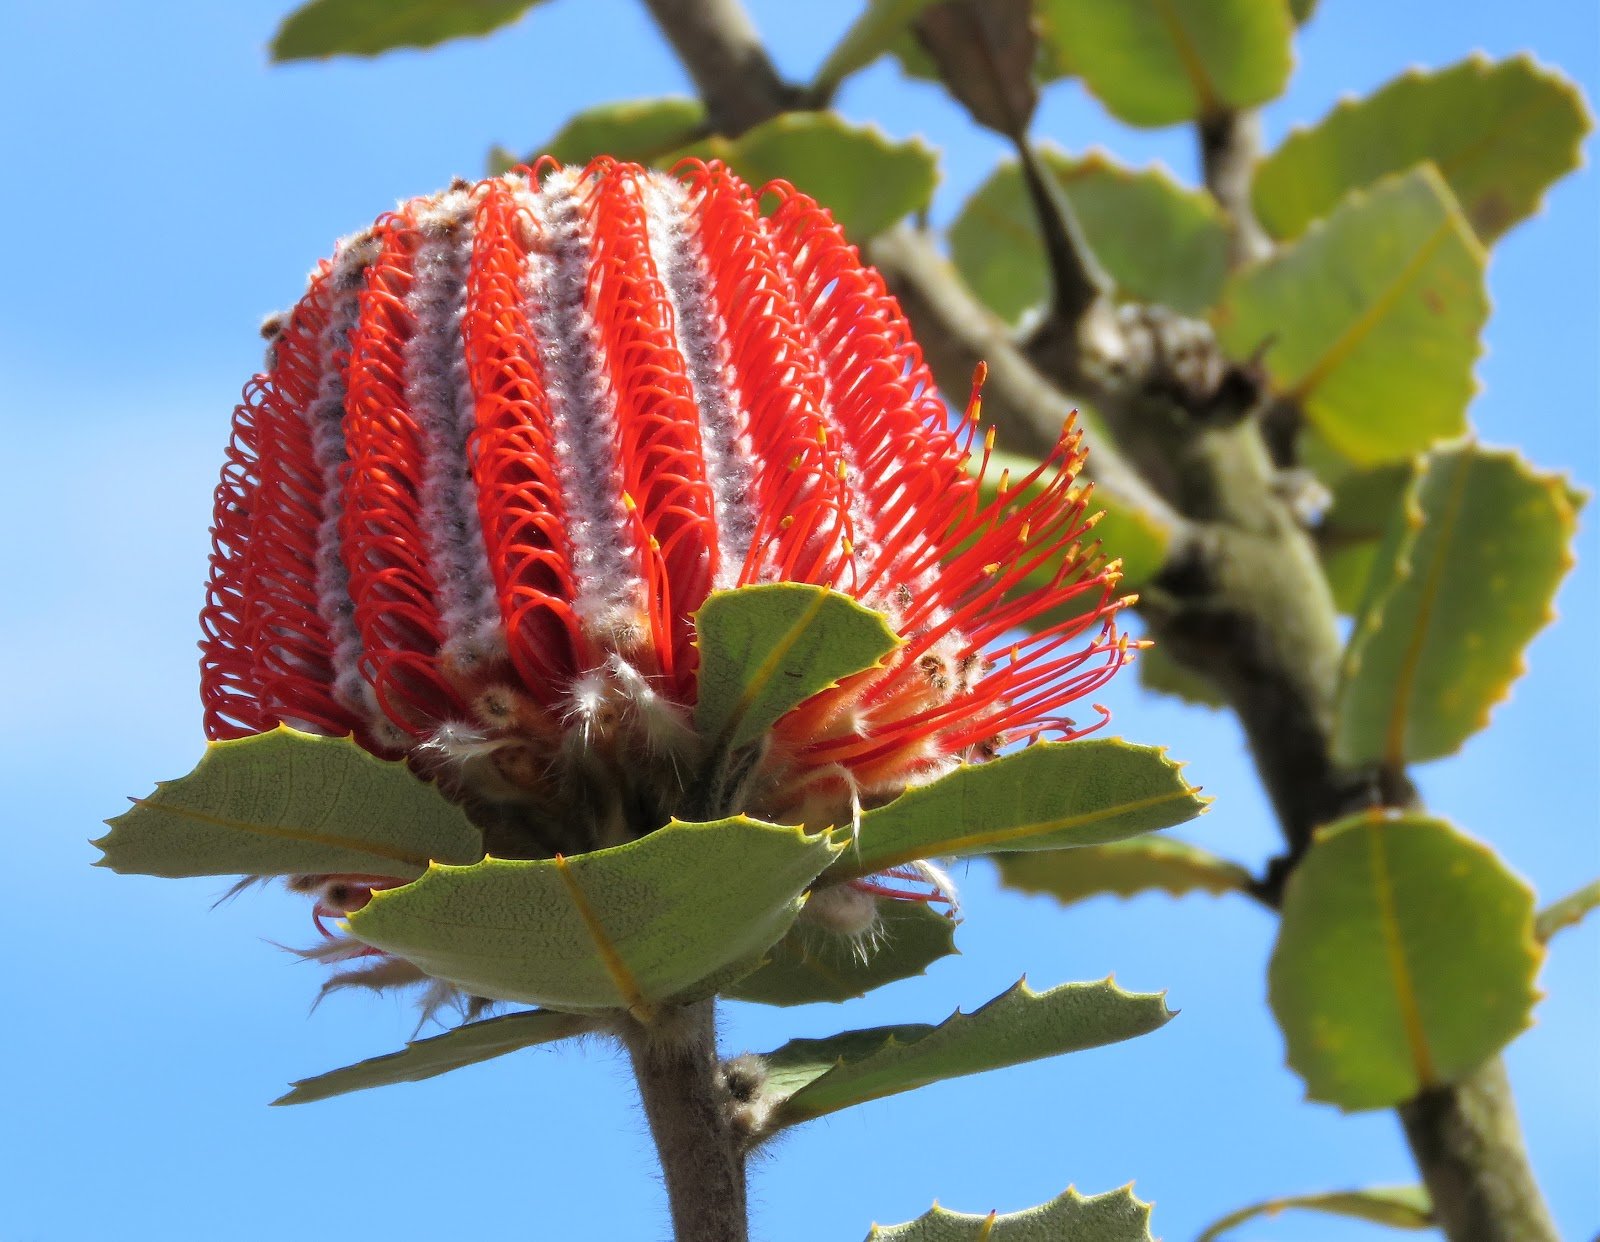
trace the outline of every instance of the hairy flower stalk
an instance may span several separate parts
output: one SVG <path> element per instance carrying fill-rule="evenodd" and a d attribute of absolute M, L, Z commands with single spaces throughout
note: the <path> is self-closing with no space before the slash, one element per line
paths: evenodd
<path fill-rule="evenodd" d="M 1064 712 L 1114 673 L 1128 653 L 1114 626 L 1116 572 L 1092 540 L 1088 490 L 1074 484 L 1084 448 L 1070 425 L 1041 469 L 984 502 L 971 460 L 986 464 L 992 436 L 980 434 L 976 390 L 964 418 L 952 421 L 894 300 L 821 207 L 783 182 L 756 193 L 719 165 L 686 164 L 672 176 L 602 159 L 581 170 L 550 163 L 413 200 L 340 243 L 291 312 L 268 323 L 268 367 L 244 391 L 219 489 L 202 659 L 206 732 L 219 740 L 286 725 L 354 737 L 376 754 L 405 758 L 469 809 L 498 857 L 551 857 L 631 840 L 678 815 L 703 818 L 740 811 L 776 822 L 826 827 L 1018 740 L 1086 732 Z M 829 586 L 882 613 L 905 642 L 891 660 L 809 700 L 782 720 L 763 745 L 710 773 L 712 742 L 692 729 L 699 657 L 692 616 L 712 590 L 784 581 Z M 372 877 L 332 877 L 311 887 L 324 916 L 367 899 Z M 923 896 L 942 887 L 933 870 L 858 882 L 857 896 Z M 872 902 L 832 901 L 816 909 L 847 930 L 870 926 Z M 1007 646 L 1000 641 L 1032 616 L 1070 602 L 1075 615 Z"/>

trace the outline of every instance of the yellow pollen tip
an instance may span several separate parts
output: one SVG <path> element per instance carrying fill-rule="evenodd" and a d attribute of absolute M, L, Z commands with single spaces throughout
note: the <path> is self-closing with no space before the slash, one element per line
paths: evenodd
<path fill-rule="evenodd" d="M 1018 535 L 1018 544 L 1025 545 L 1028 541 L 1031 530 L 1031 521 L 1024 523 Z"/>
<path fill-rule="evenodd" d="M 788 530 L 794 523 L 795 519 L 793 515 L 787 515 L 778 524 L 780 530 Z"/>
<path fill-rule="evenodd" d="M 1140 597 L 1138 593 L 1130 593 L 1121 597 L 1118 602 L 1119 606 L 1124 607 L 1131 607 L 1137 604 Z"/>
<path fill-rule="evenodd" d="M 992 576 L 1000 570 L 1001 566 L 1001 562 L 992 562 L 983 566 L 981 572 L 986 576 Z"/>
<path fill-rule="evenodd" d="M 631 514 L 637 512 L 637 505 L 634 499 L 629 492 L 624 491 L 623 496 L 623 501 L 626 512 Z"/>
<path fill-rule="evenodd" d="M 847 469 L 846 464 L 842 459 L 837 463 L 836 472 L 837 477 L 840 481 L 844 481 L 847 477 Z"/>
<path fill-rule="evenodd" d="M 844 555 L 848 556 L 853 554 L 853 543 L 848 537 L 841 539 L 841 545 Z"/>
<path fill-rule="evenodd" d="M 816 440 L 819 446 L 826 447 L 828 438 L 827 433 L 827 427 L 819 425 L 817 429 Z"/>
<path fill-rule="evenodd" d="M 986 452 L 992 452 L 995 444 L 996 436 L 996 428 L 992 425 L 985 433 L 984 444 Z"/>
<path fill-rule="evenodd" d="M 1100 523 L 1106 517 L 1106 511 L 1102 510 L 1096 512 L 1087 519 L 1085 523 L 1085 531 L 1092 529 Z"/>

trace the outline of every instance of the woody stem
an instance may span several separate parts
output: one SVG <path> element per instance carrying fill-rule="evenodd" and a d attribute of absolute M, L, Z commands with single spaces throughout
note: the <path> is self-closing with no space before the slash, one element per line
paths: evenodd
<path fill-rule="evenodd" d="M 749 1242 L 744 1154 L 729 1119 L 716 1050 L 713 1000 L 707 1000 L 663 1012 L 649 1026 L 626 1018 L 619 1032 L 629 1053 L 662 1168 L 677 1242 Z"/>

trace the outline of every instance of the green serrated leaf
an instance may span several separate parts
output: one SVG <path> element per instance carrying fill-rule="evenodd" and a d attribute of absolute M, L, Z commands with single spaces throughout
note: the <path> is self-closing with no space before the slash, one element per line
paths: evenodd
<path fill-rule="evenodd" d="M 886 984 L 922 974 L 936 960 L 954 953 L 954 920 L 917 902 L 880 901 L 879 920 L 865 940 L 836 933 L 801 920 L 768 951 L 762 967 L 723 989 L 721 995 L 737 1000 L 781 1006 L 852 1000 Z"/>
<path fill-rule="evenodd" d="M 1220 692 L 1208 681 L 1178 663 L 1159 645 L 1140 651 L 1134 663 L 1141 686 L 1150 691 L 1178 698 L 1194 705 L 1217 709 L 1226 706 L 1226 701 Z"/>
<path fill-rule="evenodd" d="M 401 763 L 378 759 L 347 738 L 315 736 L 281 726 L 269 732 L 210 744 L 197 767 L 186 777 L 158 784 L 155 793 L 108 822 L 113 831 L 93 843 L 105 853 L 97 864 L 119 872 L 169 877 L 343 873 L 415 879 L 431 862 L 469 863 L 483 856 L 482 837 L 463 812 Z"/>
<path fill-rule="evenodd" d="M 1337 608 L 1344 614 L 1356 614 L 1364 603 L 1381 542 L 1398 519 L 1407 494 L 1421 465 L 1414 459 L 1344 473 L 1331 487 L 1332 502 L 1317 529 L 1318 549 Z"/>
<path fill-rule="evenodd" d="M 1536 211 L 1546 188 L 1580 165 L 1582 139 L 1592 124 L 1581 94 L 1570 81 L 1523 55 L 1497 62 L 1478 54 L 1437 73 L 1412 69 L 1367 98 L 1345 100 L 1314 127 L 1296 130 L 1256 171 L 1252 200 L 1258 220 L 1276 238 L 1291 238 L 1331 211 L 1348 192 L 1424 161 L 1432 161 L 1450 186 L 1478 237 L 1487 244 Z"/>
<path fill-rule="evenodd" d="M 694 724 L 701 737 L 731 751 L 759 738 L 788 711 L 844 678 L 877 665 L 901 644 L 881 615 L 834 591 L 795 583 L 777 583 L 711 593 L 696 615 L 696 634 L 702 657 Z"/>
<path fill-rule="evenodd" d="M 279 26 L 270 48 L 271 58 L 278 62 L 346 55 L 374 56 L 397 48 L 430 48 L 451 39 L 484 35 L 515 21 L 540 0 L 474 0 L 469 4 L 456 0 L 312 0 L 292 12 Z"/>
<path fill-rule="evenodd" d="M 1078 159 L 1047 146 L 1038 153 L 1056 179 L 1091 250 L 1123 299 L 1164 305 L 1194 316 L 1214 305 L 1227 272 L 1227 228 L 1222 213 L 1211 196 L 1181 187 L 1161 167 L 1128 170 L 1096 151 Z M 1048 294 L 1047 272 L 1034 210 L 1017 162 L 1003 162 L 966 203 L 950 231 L 951 258 L 974 292 L 1001 317 L 1014 324 L 1044 304 Z"/>
<path fill-rule="evenodd" d="M 1042 30 L 1059 58 L 1081 77 L 1090 91 L 1118 118 L 1137 126 L 1165 126 L 1265 103 L 1284 90 L 1292 65 L 1293 21 L 1286 0 L 1039 0 Z"/>
<path fill-rule="evenodd" d="M 1433 453 L 1375 565 L 1370 594 L 1347 648 L 1337 708 L 1335 747 L 1340 759 L 1354 764 L 1378 759 L 1392 764 L 1421 762 L 1451 754 L 1488 722 L 1489 714 L 1523 669 L 1522 652 L 1535 633 L 1552 618 L 1552 597 L 1572 561 L 1570 547 L 1576 520 L 1563 479 L 1537 473 L 1513 452 L 1461 444 Z"/>
<path fill-rule="evenodd" d="M 1133 1197 L 1131 1186 L 1085 1198 L 1070 1187 L 1061 1196 L 1037 1207 L 1010 1214 L 971 1215 L 949 1211 L 937 1205 L 913 1222 L 894 1226 L 873 1226 L 866 1242 L 1150 1242 L 1150 1205 Z"/>
<path fill-rule="evenodd" d="M 487 859 L 470 867 L 433 867 L 415 883 L 375 894 L 370 904 L 348 916 L 352 934 L 476 995 L 578 1012 L 625 1008 L 647 1021 L 656 1004 L 708 995 L 733 966 L 753 968 L 762 952 L 785 935 L 801 907 L 804 891 L 838 851 L 826 838 L 737 816 L 705 825 L 676 821 L 631 843 L 566 859 L 540 860 Z"/>
<path fill-rule="evenodd" d="M 905 37 L 916 17 L 935 0 L 867 0 L 865 8 L 818 69 L 809 90 L 820 98 L 829 98 L 843 80 L 891 51 L 899 40 Z"/>
<path fill-rule="evenodd" d="M 704 105 L 697 100 L 683 97 L 666 97 L 605 104 L 586 109 L 571 117 L 549 141 L 521 160 L 499 146 L 490 153 L 490 173 L 499 174 L 519 163 L 530 163 L 545 153 L 566 165 L 585 165 L 597 156 L 608 155 L 622 161 L 666 167 L 665 158 L 692 141 L 703 131 L 707 123 Z"/>
<path fill-rule="evenodd" d="M 1254 879 L 1245 868 L 1189 843 L 1163 836 L 1152 836 L 1068 850 L 994 855 L 1003 882 L 1010 888 L 1054 897 L 1065 906 L 1105 892 L 1127 897 L 1158 889 L 1177 897 L 1200 891 L 1215 895 L 1248 891 Z"/>
<path fill-rule="evenodd" d="M 778 1101 L 773 1127 L 792 1125 L 849 1107 L 937 1082 L 1124 1040 L 1160 1028 L 1171 1016 L 1161 995 L 1127 993 L 1110 981 L 1065 984 L 1037 994 L 1022 981 L 969 1015 L 958 1011 L 938 1026 L 919 1024 L 856 1030 L 821 1039 L 796 1039 L 763 1057 L 768 1071 L 762 1090 Z"/>
<path fill-rule="evenodd" d="M 1535 935 L 1540 942 L 1546 943 L 1560 931 L 1575 926 L 1600 905 L 1600 879 L 1587 884 L 1539 911 L 1535 921 Z"/>
<path fill-rule="evenodd" d="M 1287 1210 L 1308 1210 L 1403 1229 L 1428 1229 L 1434 1226 L 1431 1201 L 1423 1186 L 1396 1186 L 1290 1196 L 1268 1200 L 1239 1209 L 1218 1220 L 1206 1229 L 1195 1242 L 1213 1242 L 1237 1226 L 1262 1216 L 1275 1216 Z"/>
<path fill-rule="evenodd" d="M 1181 768 L 1159 748 L 1135 745 L 1119 739 L 1092 738 L 1069 742 L 1040 742 L 987 763 L 963 766 L 933 783 L 910 790 L 887 805 L 862 814 L 855 841 L 835 866 L 843 874 L 868 875 L 926 857 L 956 857 L 998 851 L 1045 850 L 1100 844 L 1180 824 L 1200 813 L 1207 801 L 1181 777 Z"/>
<path fill-rule="evenodd" d="M 1092 533 L 1107 557 L 1121 562 L 1121 588 L 1136 589 L 1154 575 L 1164 561 L 1171 534 L 1143 511 L 1125 503 L 1116 490 L 1096 485 L 1091 506 L 1104 513 Z M 1016 485 L 1038 467 L 1038 462 L 997 450 L 990 453 L 989 465 L 980 481 L 981 502 L 989 505 L 998 497 L 1001 478 L 1009 476 L 1010 498 L 1020 505 L 1035 496 L 1052 478 L 1048 473 L 1040 482 L 1023 489 Z M 1070 599 L 1031 618 L 1027 625 L 1035 630 L 1052 626 L 1099 603 L 1099 595 Z M 1022 580 L 1028 588 L 1048 589 L 1059 565 L 1047 562 Z"/>
<path fill-rule="evenodd" d="M 684 148 L 662 161 L 669 164 L 687 156 L 722 160 L 754 187 L 778 179 L 788 181 L 829 209 L 834 218 L 853 242 L 859 243 L 929 205 L 939 176 L 937 153 L 918 138 L 896 143 L 875 126 L 854 127 L 830 112 L 793 112 L 782 114 L 733 139 L 717 135 Z"/>
<path fill-rule="evenodd" d="M 279 1105 L 305 1104 L 376 1087 L 424 1080 L 528 1047 L 580 1035 L 594 1028 L 592 1022 L 578 1015 L 535 1010 L 464 1024 L 440 1035 L 408 1042 L 404 1049 L 295 1082 L 290 1091 L 272 1103 Z"/>
<path fill-rule="evenodd" d="M 1223 348 L 1238 361 L 1261 358 L 1274 395 L 1299 404 L 1312 424 L 1338 452 L 1359 466 L 1407 458 L 1465 430 L 1466 408 L 1476 389 L 1472 369 L 1489 306 L 1483 283 L 1485 255 L 1436 170 L 1426 165 L 1349 195 L 1333 214 L 1267 261 L 1236 273 L 1212 317 Z"/>
<path fill-rule="evenodd" d="M 1475 1069 L 1529 1024 L 1542 948 L 1533 937 L 1533 894 L 1489 849 L 1439 820 L 1416 814 L 1386 817 L 1373 813 L 1342 820 L 1323 830 L 1286 883 L 1278 941 L 1269 968 L 1269 999 L 1285 1038 L 1289 1064 L 1305 1081 L 1309 1097 L 1352 1110 L 1396 1106 L 1428 1087 L 1451 1082 Z"/>

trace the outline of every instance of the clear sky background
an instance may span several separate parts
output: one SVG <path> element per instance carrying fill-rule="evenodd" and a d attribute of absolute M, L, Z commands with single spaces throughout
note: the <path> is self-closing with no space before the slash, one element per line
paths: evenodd
<path fill-rule="evenodd" d="M 0 688 L 6 865 L 0 873 L 0 926 L 10 979 L 0 1042 L 0 1240 L 361 1237 L 653 1239 L 669 1232 L 648 1140 L 623 1061 L 601 1045 L 530 1052 L 432 1081 L 295 1109 L 267 1109 L 285 1082 L 401 1046 L 415 1020 L 405 1001 L 341 995 L 307 1016 L 320 975 L 268 942 L 306 944 L 313 935 L 304 903 L 273 891 L 210 909 L 223 883 L 142 880 L 89 869 L 100 820 L 194 763 L 202 749 L 195 652 L 211 493 L 236 392 L 259 363 L 258 319 L 293 301 L 312 262 L 396 200 L 480 171 L 490 142 L 533 148 L 579 106 L 686 90 L 684 77 L 629 0 L 554 0 L 495 38 L 380 59 L 270 68 L 263 49 L 288 0 L 148 5 L 23 1 L 10 7 L 0 59 L 0 180 L 7 206 L 0 313 Z M 1181 1015 L 1160 1033 L 1117 1047 L 938 1086 L 812 1123 L 754 1167 L 755 1234 L 766 1242 L 856 1242 L 871 1223 L 908 1220 L 936 1198 L 959 1210 L 1019 1210 L 1074 1184 L 1088 1193 L 1135 1181 L 1167 1239 L 1190 1239 L 1205 1220 L 1259 1196 L 1414 1178 L 1395 1117 L 1305 1104 L 1262 998 L 1273 922 L 1244 900 L 1100 899 L 1068 910 L 996 889 L 986 864 L 967 869 L 963 955 L 846 1007 L 729 1008 L 725 1043 L 754 1051 L 852 1026 L 937 1019 L 996 995 L 1024 971 L 1037 986 L 1110 974 L 1134 989 L 1167 988 Z M 1548 900 L 1600 871 L 1597 843 L 1597 539 L 1586 514 L 1575 571 L 1512 699 L 1461 755 L 1418 771 L 1429 805 L 1494 843 Z M 1594 169 L 1585 167 L 1497 247 L 1489 277 L 1495 305 L 1473 418 L 1482 435 L 1596 487 L 1599 197 Z M 1267 114 L 1269 141 L 1413 65 L 1528 49 L 1598 92 L 1597 10 L 1580 0 L 1326 0 L 1298 42 L 1302 70 Z M 1600 1225 L 1600 920 L 1555 942 L 1535 1026 L 1508 1053 L 1532 1152 L 1566 1238 L 1589 1238 Z M 1218 802 L 1193 835 L 1255 866 L 1276 848 L 1267 811 L 1232 718 L 1145 696 L 1130 675 L 1105 691 L 1120 735 L 1169 745 Z M 929 85 L 905 82 L 888 61 L 851 81 L 838 102 L 845 115 L 944 146 L 938 219 L 946 221 L 1003 152 Z M 1075 151 L 1100 144 L 1133 164 L 1158 159 L 1192 180 L 1196 167 L 1187 132 L 1126 130 L 1070 83 L 1048 93 L 1039 131 Z M 765 0 L 752 7 L 783 69 L 805 77 L 854 14 L 854 0 Z M 1375 1240 L 1377 1228 L 1294 1216 L 1241 1231 L 1247 1239 Z"/>

